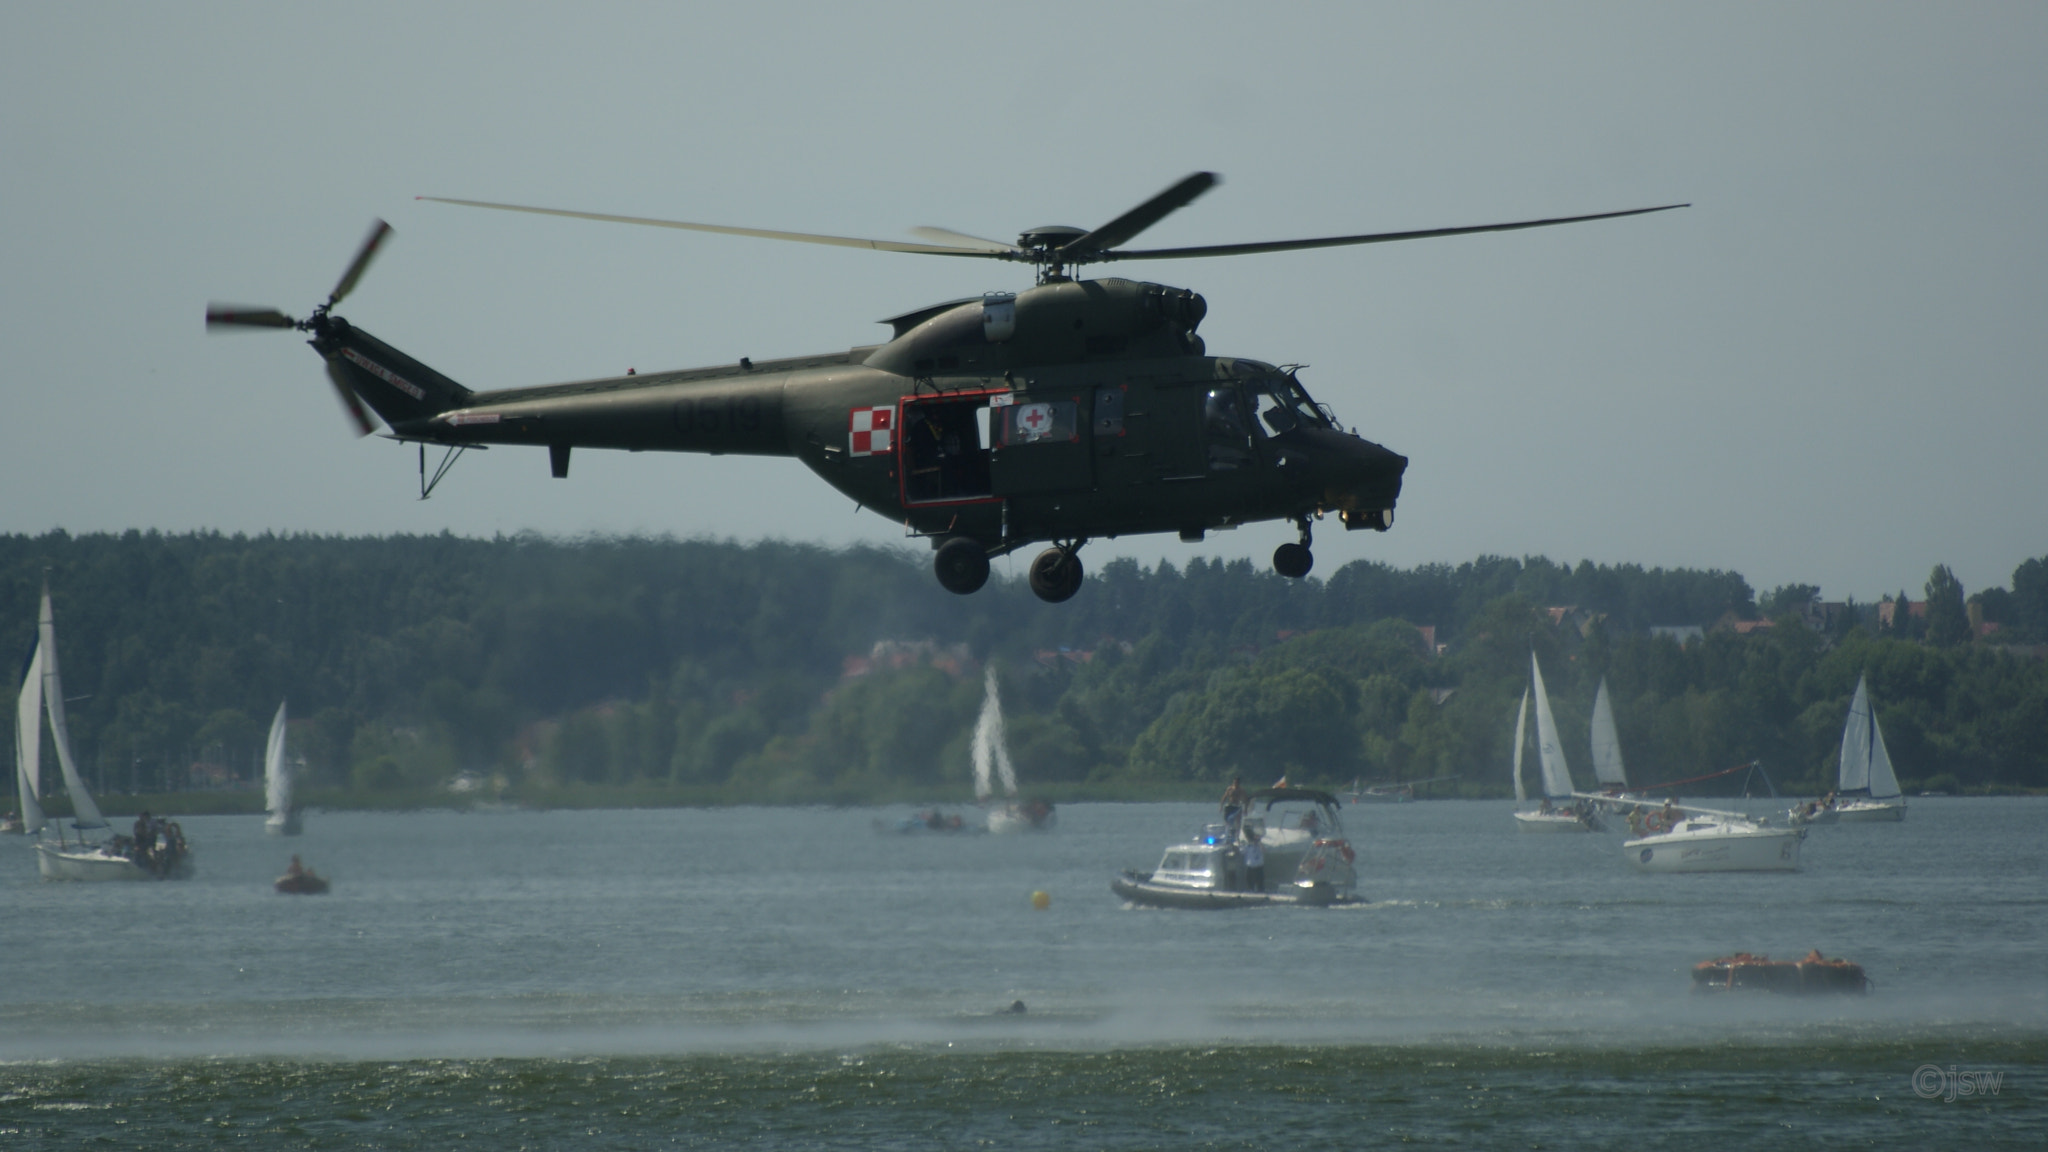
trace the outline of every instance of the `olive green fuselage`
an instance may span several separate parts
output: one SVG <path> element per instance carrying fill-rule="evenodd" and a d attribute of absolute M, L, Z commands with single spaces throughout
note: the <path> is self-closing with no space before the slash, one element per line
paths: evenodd
<path fill-rule="evenodd" d="M 795 456 L 840 492 L 926 536 L 972 536 L 999 552 L 1030 542 L 1167 531 L 1190 533 L 1254 521 L 1342 511 L 1349 527 L 1392 511 L 1407 460 L 1332 425 L 1291 375 L 1260 362 L 1208 356 L 1194 334 L 1201 298 L 1155 285 L 1107 280 L 1051 283 L 1021 294 L 957 302 L 900 317 L 890 343 L 833 354 L 498 391 L 468 392 L 341 320 L 314 344 L 401 438 L 433 443 L 548 446 L 562 475 L 572 448 Z"/>

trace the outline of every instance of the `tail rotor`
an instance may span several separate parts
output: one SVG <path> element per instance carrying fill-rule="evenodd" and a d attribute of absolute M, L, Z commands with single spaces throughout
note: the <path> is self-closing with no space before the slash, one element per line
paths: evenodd
<path fill-rule="evenodd" d="M 290 329 L 324 335 L 331 325 L 346 322 L 329 316 L 330 311 L 351 293 L 393 230 L 387 222 L 378 219 L 328 298 L 305 319 L 298 319 L 271 307 L 210 303 L 205 316 L 207 331 L 214 332 L 235 328 Z M 366 436 L 376 430 L 376 423 L 354 389 L 330 361 L 327 374 L 346 413 L 360 436 Z"/>

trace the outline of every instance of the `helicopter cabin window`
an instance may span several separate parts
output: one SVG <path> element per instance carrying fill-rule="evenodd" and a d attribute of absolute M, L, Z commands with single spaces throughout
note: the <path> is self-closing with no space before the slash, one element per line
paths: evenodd
<path fill-rule="evenodd" d="M 1250 428 L 1245 417 L 1242 397 L 1235 386 L 1221 386 L 1209 389 L 1204 406 L 1204 424 L 1207 447 L 1208 468 L 1211 472 L 1232 471 L 1249 466 L 1253 460 Z"/>
<path fill-rule="evenodd" d="M 990 452 L 982 434 L 989 410 L 986 396 L 959 398 L 933 398 L 904 402 L 904 432 L 901 445 L 905 498 L 912 502 L 950 501 L 990 497 Z"/>
<path fill-rule="evenodd" d="M 1071 400 L 1021 403 L 995 410 L 1000 413 L 1000 444 L 1005 447 L 1053 443 L 1071 443 L 1079 440 L 1078 402 Z"/>
<path fill-rule="evenodd" d="M 1321 427 L 1328 421 L 1296 382 L 1285 376 L 1270 376 L 1252 384 L 1253 396 L 1261 424 L 1272 435 L 1282 435 L 1299 427 Z"/>

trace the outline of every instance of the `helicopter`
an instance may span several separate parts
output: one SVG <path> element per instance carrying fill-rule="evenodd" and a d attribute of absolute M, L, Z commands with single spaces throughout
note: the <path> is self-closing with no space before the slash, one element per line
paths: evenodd
<path fill-rule="evenodd" d="M 1294 579 L 1311 572 L 1313 523 L 1334 512 L 1346 530 L 1389 530 L 1408 459 L 1347 429 L 1302 384 L 1299 366 L 1209 354 L 1197 330 L 1208 311 L 1204 297 L 1188 289 L 1120 278 L 1077 279 L 1087 264 L 1253 254 L 1535 228 L 1667 211 L 1683 204 L 1464 227 L 1177 248 L 1130 249 L 1125 244 L 1218 184 L 1217 174 L 1198 171 L 1096 229 L 1052 225 L 1026 230 L 1013 244 L 930 226 L 912 230 L 921 242 L 893 242 L 433 197 L 417 199 L 470 207 L 894 252 L 1029 263 L 1035 285 L 930 305 L 890 317 L 891 339 L 845 352 L 474 392 L 335 314 L 393 230 L 378 220 L 327 300 L 302 319 L 268 307 L 209 305 L 207 328 L 281 328 L 307 333 L 359 434 L 375 432 L 372 410 L 395 440 L 420 445 L 421 497 L 426 499 L 465 449 L 502 445 L 545 446 L 554 478 L 566 478 L 575 447 L 794 456 L 855 503 L 903 522 L 909 535 L 931 542 L 936 580 L 951 593 L 972 594 L 987 582 L 991 559 L 1045 541 L 1027 570 L 1030 589 L 1045 602 L 1065 602 L 1083 586 L 1079 549 L 1091 539 L 1173 531 L 1193 543 L 1210 531 L 1270 520 L 1292 521 L 1300 535 L 1274 551 L 1273 569 Z M 446 450 L 429 480 L 427 446 Z"/>

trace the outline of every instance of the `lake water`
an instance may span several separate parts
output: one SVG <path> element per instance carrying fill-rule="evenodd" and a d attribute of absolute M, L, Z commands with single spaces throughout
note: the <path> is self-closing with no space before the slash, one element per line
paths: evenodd
<path fill-rule="evenodd" d="M 1351 1147 L 1378 1142 L 1635 1148 L 1770 1143 L 2040 1147 L 2048 1120 L 2048 799 L 1916 799 L 1903 825 L 1814 828 L 1798 874 L 1646 876 L 1627 868 L 1616 835 L 1522 836 L 1504 803 L 1450 802 L 1347 808 L 1366 907 L 1180 912 L 1125 908 L 1107 889 L 1114 871 L 1156 864 L 1160 849 L 1213 815 L 1201 805 L 1072 805 L 1050 835 L 878 835 L 907 809 L 769 809 L 312 815 L 300 839 L 266 839 L 258 817 L 189 817 L 198 875 L 184 884 L 42 883 L 24 840 L 0 839 L 0 1145 L 343 1148 L 684 1146 L 745 1141 L 788 1147 Z M 1813 948 L 1863 963 L 1875 983 L 1868 997 L 1691 996 L 1690 966 L 1740 949 L 1793 959 Z M 326 897 L 279 897 L 269 886 L 294 851 L 334 883 Z"/>

